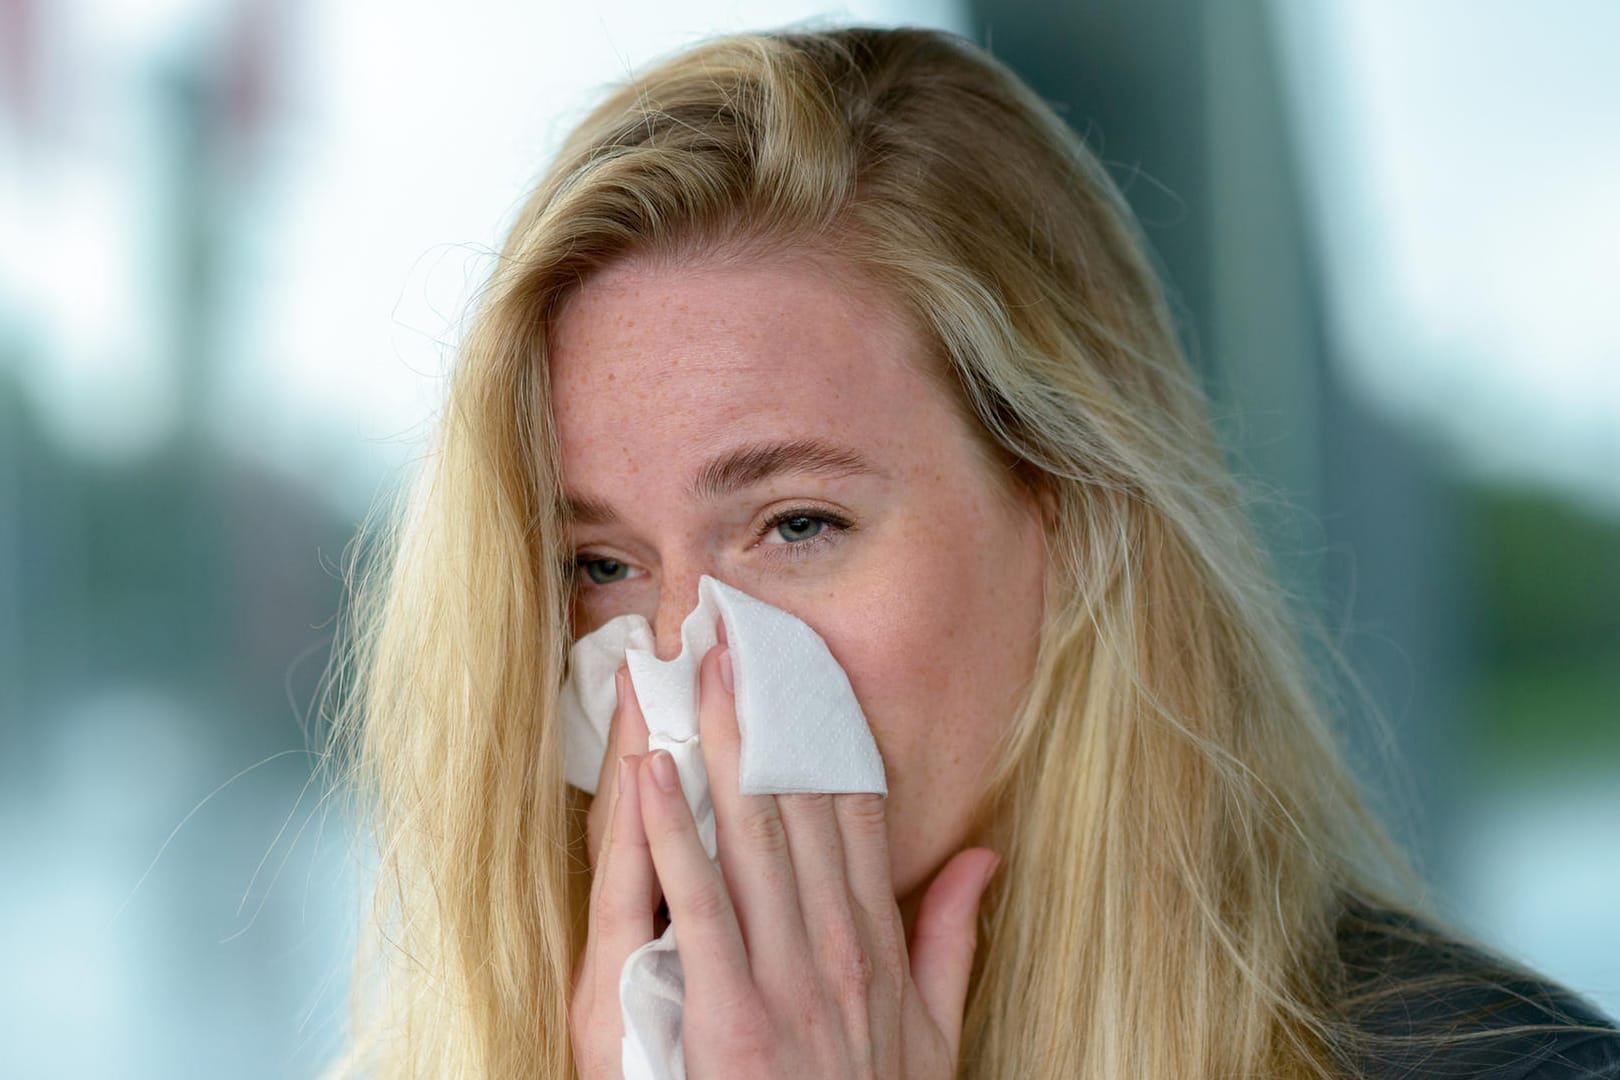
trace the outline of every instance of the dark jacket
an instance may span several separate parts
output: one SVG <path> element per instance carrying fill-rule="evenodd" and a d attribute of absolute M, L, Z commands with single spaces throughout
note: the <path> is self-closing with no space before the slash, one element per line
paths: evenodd
<path fill-rule="evenodd" d="M 1614 1021 L 1568 989 L 1455 940 L 1405 916 L 1356 905 L 1340 921 L 1338 939 L 1348 981 L 1343 989 L 1344 1015 L 1375 1040 L 1358 1057 L 1361 1073 L 1377 1080 L 1466 1077 L 1479 1080 L 1620 1080 L 1620 1033 Z M 1539 1030 L 1513 1032 L 1505 1029 L 1536 1024 Z M 1450 1043 L 1438 1043 L 1436 1037 L 1454 1037 Z M 1596 1032 L 1581 1030 L 1581 1026 L 1601 1028 Z"/>

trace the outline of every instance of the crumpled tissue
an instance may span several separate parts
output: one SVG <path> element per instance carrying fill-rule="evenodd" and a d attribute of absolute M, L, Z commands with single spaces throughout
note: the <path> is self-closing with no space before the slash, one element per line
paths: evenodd
<path fill-rule="evenodd" d="M 792 615 L 706 575 L 699 582 L 699 602 L 681 623 L 681 653 L 669 662 L 657 659 L 652 629 L 642 615 L 619 616 L 574 643 L 561 700 L 568 783 L 594 794 L 616 701 L 615 672 L 625 662 L 649 732 L 649 750 L 664 749 L 672 755 L 701 840 L 711 859 L 717 859 L 714 811 L 699 739 L 698 672 L 702 658 L 718 641 L 718 623 L 723 619 L 731 659 L 740 748 L 738 787 L 741 794 L 887 792 L 882 759 L 846 675 L 815 630 Z M 620 977 L 620 999 L 624 1022 L 622 1062 L 625 1080 L 683 1080 L 685 1073 L 681 1029 L 684 980 L 673 928 L 629 954 Z"/>

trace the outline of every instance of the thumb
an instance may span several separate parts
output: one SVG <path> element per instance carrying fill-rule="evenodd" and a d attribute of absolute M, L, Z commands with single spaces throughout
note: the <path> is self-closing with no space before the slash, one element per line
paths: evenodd
<path fill-rule="evenodd" d="M 953 1060 L 957 1057 L 966 994 L 977 940 L 978 913 L 981 899 L 991 877 L 1000 862 L 999 855 L 982 847 L 961 851 L 941 869 L 919 905 L 910 945 L 911 975 L 927 1011 L 947 1040 Z"/>

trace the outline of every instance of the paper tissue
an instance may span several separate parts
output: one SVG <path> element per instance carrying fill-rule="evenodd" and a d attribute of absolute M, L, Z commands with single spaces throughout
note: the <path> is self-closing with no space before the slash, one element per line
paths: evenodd
<path fill-rule="evenodd" d="M 698 672 L 702 658 L 718 641 L 718 623 L 723 619 L 730 654 L 740 743 L 738 788 L 743 794 L 887 792 L 882 760 L 846 675 L 815 631 L 792 615 L 706 575 L 699 580 L 699 603 L 681 624 L 681 653 L 669 662 L 657 659 L 651 628 L 643 616 L 625 614 L 575 642 L 562 698 L 567 782 L 590 793 L 595 791 L 616 701 L 615 671 L 625 661 L 649 732 L 649 750 L 663 749 L 671 753 L 706 851 L 716 859 L 715 818 L 699 739 Z M 620 999 L 624 1017 L 623 1068 L 626 1080 L 677 1080 L 685 1076 L 681 1036 L 683 980 L 673 927 L 629 956 L 620 977 Z"/>

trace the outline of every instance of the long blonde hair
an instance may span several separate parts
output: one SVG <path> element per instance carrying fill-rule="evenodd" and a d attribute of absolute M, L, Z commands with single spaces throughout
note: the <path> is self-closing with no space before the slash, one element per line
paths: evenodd
<path fill-rule="evenodd" d="M 548 398 L 546 327 L 572 287 L 616 258 L 817 248 L 886 283 L 934 338 L 943 377 L 992 450 L 1050 499 L 1049 566 L 1042 648 L 972 837 L 1005 854 L 987 901 L 962 1041 L 962 1077 L 1330 1076 L 1345 1060 L 1332 1016 L 1335 922 L 1350 896 L 1413 910 L 1416 882 L 1347 774 L 1299 628 L 1243 513 L 1244 493 L 1226 471 L 1132 216 L 1098 161 L 1044 104 L 992 57 L 937 31 L 854 29 L 723 38 L 677 56 L 615 90 L 574 133 L 517 218 L 462 347 L 434 450 L 406 504 L 391 509 L 357 575 L 331 752 L 373 828 L 379 865 L 370 933 L 356 972 L 353 1047 L 333 1074 L 436 1078 L 570 1076 L 569 977 L 584 938 L 583 794 L 564 785 L 556 700 L 570 637 L 566 537 Z"/>

